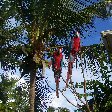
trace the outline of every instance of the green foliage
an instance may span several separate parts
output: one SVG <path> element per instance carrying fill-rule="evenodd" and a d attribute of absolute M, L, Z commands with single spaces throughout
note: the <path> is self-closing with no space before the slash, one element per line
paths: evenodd
<path fill-rule="evenodd" d="M 104 111 L 105 112 L 110 112 L 112 108 L 111 98 L 112 94 L 112 83 L 111 78 L 112 68 L 111 70 L 112 63 L 111 65 L 112 61 L 112 60 L 109 60 L 110 55 L 106 52 L 106 50 L 102 44 L 98 44 L 100 45 L 94 45 L 87 47 L 90 49 L 84 54 L 82 60 L 83 60 L 84 70 L 88 69 L 89 67 L 90 73 L 91 71 L 91 77 L 95 76 L 94 80 L 93 78 L 89 80 L 86 81 L 86 89 L 88 90 L 87 95 L 87 96 L 91 96 L 93 98 L 88 100 L 91 111 L 98 112 Z M 80 87 L 81 89 L 81 84 L 83 89 L 83 83 L 79 84 L 77 82 L 76 87 L 76 88 Z M 84 59 L 86 56 L 86 64 L 84 60 Z M 90 75 L 88 76 L 89 78 L 90 76 Z M 83 108 L 86 106 L 82 107 Z"/>
<path fill-rule="evenodd" d="M 59 112 L 70 112 L 70 110 L 66 108 L 59 107 L 58 110 L 59 108 Z"/>
<path fill-rule="evenodd" d="M 0 35 L 2 37 L 0 40 L 0 44 L 2 47 L 0 53 L 0 59 L 2 67 L 4 70 L 13 69 L 21 65 L 21 61 L 24 62 L 23 56 L 24 58 L 25 54 L 22 50 L 22 46 L 25 46 L 25 50 L 28 54 L 33 54 L 34 57 L 35 53 L 35 51 L 38 55 L 37 56 L 41 61 L 42 59 L 43 54 L 39 52 L 46 50 L 45 49 L 45 47 L 48 46 L 56 45 L 57 38 L 53 35 L 55 35 L 63 39 L 62 44 L 66 37 L 66 33 L 72 29 L 74 27 L 75 30 L 79 30 L 81 33 L 84 29 L 85 31 L 84 24 L 92 26 L 92 18 L 96 15 L 103 17 L 101 16 L 105 14 L 102 14 L 101 9 L 104 9 L 105 3 L 103 2 L 99 2 L 98 4 L 93 2 L 87 2 L 90 4 L 88 8 L 88 6 L 86 2 L 76 1 L 77 2 L 67 0 L 61 1 L 63 0 L 56 1 L 58 0 L 41 0 L 37 1 L 37 0 L 33 1 L 27 0 L 11 0 L 7 1 L 2 1 L 1 5 L 2 17 L 1 15 L 2 21 Z M 23 74 L 30 68 L 23 68 L 26 66 L 21 66 L 21 70 L 23 69 Z M 13 25 L 12 26 L 11 21 L 8 20 L 11 19 L 15 19 L 15 24 Z M 26 65 L 30 62 L 30 57 L 27 63 L 26 60 L 22 65 Z M 99 7 L 100 9 L 101 10 L 97 11 Z M 20 60 L 20 57 L 23 58 Z M 41 42 L 43 41 L 44 43 Z"/>
<path fill-rule="evenodd" d="M 16 112 L 18 110 L 20 112 L 27 112 L 28 110 L 28 95 L 27 90 L 24 89 L 28 89 L 26 87 L 21 85 L 22 86 L 17 86 L 14 84 L 18 81 L 12 78 L 10 80 L 9 77 L 4 75 L 1 75 L 0 90 L 0 97 L 1 95 L 0 100 L 0 112 Z"/>
<path fill-rule="evenodd" d="M 0 21 L 1 19 L 0 40 L 0 56 L 1 68 L 6 71 L 10 70 L 14 70 L 16 67 L 20 67 L 20 71 L 22 71 L 22 76 L 26 74 L 30 74 L 33 82 L 33 77 L 35 80 L 36 74 L 36 72 L 34 76 L 30 73 L 35 70 L 36 71 L 38 67 L 38 62 L 34 62 L 33 58 L 35 54 L 39 60 L 45 60 L 43 57 L 43 52 L 46 51 L 45 47 L 57 46 L 56 42 L 58 38 L 62 40 L 61 44 L 65 43 L 65 38 L 67 41 L 67 45 L 68 40 L 66 38 L 66 34 L 73 29 L 73 30 L 77 30 L 81 32 L 81 35 L 85 28 L 85 24 L 87 24 L 87 27 L 93 27 L 93 17 L 96 15 L 102 17 L 103 17 L 105 11 L 104 6 L 105 8 L 105 3 L 103 2 L 99 2 L 98 5 L 93 2 L 89 1 L 82 2 L 78 1 L 74 2 L 74 0 L 3 0 L 1 3 L 1 16 Z M 11 19 L 15 19 L 15 24 L 13 25 L 10 20 Z M 24 52 L 22 48 L 24 46 L 25 46 L 25 52 Z M 89 8 L 87 5 L 85 5 L 89 3 L 90 4 Z M 27 57 L 25 53 L 26 52 L 27 52 L 28 56 Z M 36 86 L 32 85 L 32 89 Z M 36 83 L 30 82 L 31 84 L 35 84 Z M 99 61 L 102 65 L 103 67 L 103 63 Z M 34 93 L 34 91 L 31 92 Z"/>
<path fill-rule="evenodd" d="M 22 45 L 26 45 L 25 44 L 27 40 L 27 46 L 25 46 L 25 50 L 29 53 L 34 55 L 36 51 L 38 55 L 37 58 L 40 58 L 40 61 L 43 54 L 39 52 L 46 50 L 45 49 L 45 45 L 47 45 L 51 46 L 55 44 L 56 44 L 57 39 L 54 35 L 64 39 L 65 41 L 66 33 L 69 31 L 74 27 L 75 30 L 79 30 L 81 32 L 85 29 L 84 24 L 92 26 L 92 18 L 96 15 L 100 16 L 105 15 L 101 12 L 103 8 L 104 10 L 105 3 L 103 2 L 99 2 L 98 4 L 93 2 L 87 2 L 90 4 L 88 8 L 88 6 L 86 2 L 76 1 L 76 2 L 67 0 L 61 1 L 63 0 L 56 1 L 58 0 L 37 0 L 33 1 L 29 0 L 11 0 L 7 1 L 2 1 L 1 6 L 1 11 L 2 25 L 1 23 L 2 28 L 0 32 L 0 36 L 3 38 L 0 41 L 2 48 L 0 52 L 1 56 L 0 57 L 1 65 L 2 63 L 2 68 L 12 69 L 16 66 L 20 66 L 21 64 L 19 58 L 22 57 L 22 59 L 25 55 L 23 51 L 22 50 Z M 15 25 L 12 25 L 9 20 L 14 18 L 15 20 Z M 23 71 L 26 71 L 26 68 L 22 67 Z M 26 34 L 23 33 L 26 32 Z M 53 37 L 50 36 L 52 35 Z M 41 42 L 43 41 L 44 43 Z"/>
<path fill-rule="evenodd" d="M 55 108 L 50 106 L 47 111 L 48 112 L 55 112 L 57 110 L 59 112 L 70 112 L 70 110 L 66 108 L 61 107 Z"/>
<path fill-rule="evenodd" d="M 55 108 L 50 106 L 47 110 L 47 112 L 54 112 L 55 110 Z"/>

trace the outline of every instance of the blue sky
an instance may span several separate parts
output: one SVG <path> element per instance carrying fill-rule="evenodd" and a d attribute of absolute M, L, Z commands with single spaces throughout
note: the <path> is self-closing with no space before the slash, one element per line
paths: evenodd
<path fill-rule="evenodd" d="M 110 30 L 112 30 L 112 17 L 107 18 L 109 19 L 104 20 L 100 18 L 96 18 L 94 22 L 95 29 L 93 28 L 91 28 L 88 32 L 84 32 L 84 35 L 86 35 L 86 39 L 82 39 L 82 43 L 83 41 L 82 45 L 86 45 L 89 46 L 87 45 L 97 44 L 101 42 L 100 40 L 101 36 L 101 34 L 100 36 L 101 31 Z M 92 32 L 90 32 L 91 29 Z M 90 36 L 88 36 L 89 33 Z"/>

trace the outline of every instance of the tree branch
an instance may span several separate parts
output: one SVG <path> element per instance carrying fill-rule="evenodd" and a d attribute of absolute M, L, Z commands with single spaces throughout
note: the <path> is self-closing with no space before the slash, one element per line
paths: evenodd
<path fill-rule="evenodd" d="M 62 77 L 63 81 L 67 84 L 68 87 L 74 91 L 69 90 L 73 93 L 74 96 L 76 95 L 81 102 L 82 103 L 85 105 L 86 105 L 85 102 L 81 100 L 81 98 L 80 98 L 79 93 L 77 93 L 76 89 L 72 83 L 72 87 L 69 84 L 66 83 L 66 81 L 64 80 L 64 78 Z M 73 88 L 72 88 L 73 87 Z M 64 90 L 63 91 L 64 91 Z"/>
<path fill-rule="evenodd" d="M 84 80 L 84 91 L 85 97 L 86 105 L 88 112 L 90 112 L 90 110 L 87 99 L 86 86 L 86 79 L 85 78 L 83 65 L 82 58 L 82 53 L 80 56 L 81 62 L 82 72 Z"/>

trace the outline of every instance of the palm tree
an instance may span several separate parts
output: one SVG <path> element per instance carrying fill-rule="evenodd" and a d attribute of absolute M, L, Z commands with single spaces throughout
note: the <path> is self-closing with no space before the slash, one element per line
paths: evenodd
<path fill-rule="evenodd" d="M 1 48 L 0 59 L 2 67 L 3 68 L 7 70 L 8 69 L 15 69 L 15 67 L 20 66 L 22 71 L 22 76 L 26 74 L 30 74 L 30 82 L 29 97 L 29 101 L 30 105 L 29 112 L 34 112 L 35 87 L 36 73 L 38 68 L 43 66 L 42 65 L 42 61 L 46 61 L 43 57 L 43 52 L 47 49 L 44 49 L 48 46 L 52 46 L 56 43 L 57 37 L 64 40 L 67 36 L 65 34 L 73 28 L 76 30 L 78 30 L 82 33 L 84 29 L 84 25 L 87 24 L 88 26 L 92 26 L 92 18 L 96 15 L 100 17 L 106 17 L 106 15 L 104 15 L 105 9 L 104 10 L 105 3 L 103 2 L 95 3 L 91 1 L 89 2 L 85 1 L 85 2 L 81 1 L 65 0 L 9 0 L 7 1 L 2 1 L 1 11 L 1 15 L 2 27 L 0 36 L 3 38 L 0 41 Z M 16 23 L 18 23 L 16 27 L 12 26 L 7 27 L 7 22 L 8 22 L 10 18 L 14 18 L 16 21 Z M 20 56 L 24 56 L 22 58 L 22 65 L 20 61 Z M 14 44 L 11 43 L 13 42 Z M 24 50 L 23 48 L 24 45 Z"/>

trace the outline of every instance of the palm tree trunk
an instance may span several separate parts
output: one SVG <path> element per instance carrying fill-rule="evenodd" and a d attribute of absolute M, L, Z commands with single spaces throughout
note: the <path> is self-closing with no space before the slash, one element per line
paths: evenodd
<path fill-rule="evenodd" d="M 34 69 L 30 74 L 30 84 L 29 97 L 29 103 L 30 105 L 29 112 L 34 112 L 34 108 L 35 96 L 35 87 L 36 73 L 36 69 Z"/>

